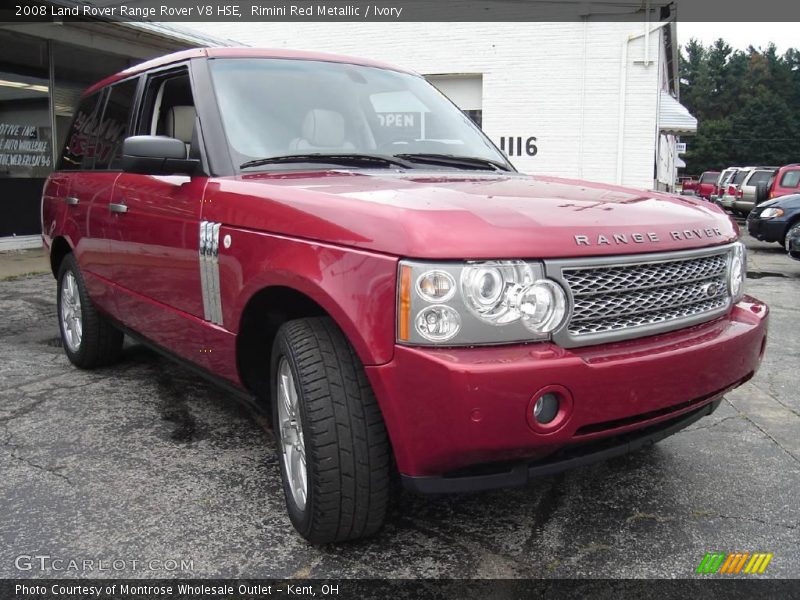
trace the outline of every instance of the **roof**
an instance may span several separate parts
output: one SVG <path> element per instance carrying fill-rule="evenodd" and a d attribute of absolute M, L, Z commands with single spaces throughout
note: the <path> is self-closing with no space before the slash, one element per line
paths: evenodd
<path fill-rule="evenodd" d="M 660 95 L 659 112 L 658 116 L 659 130 L 663 133 L 678 135 L 685 135 L 697 133 L 697 120 L 680 102 L 667 92 L 661 91 Z"/>
<path fill-rule="evenodd" d="M 281 49 L 271 49 L 247 47 L 213 47 L 189 49 L 173 53 L 138 64 L 116 74 L 112 75 L 89 87 L 84 93 L 84 96 L 124 78 L 155 68 L 196 58 L 262 58 L 308 60 L 342 63 L 374 67 L 409 73 L 413 72 L 402 68 L 372 60 L 348 56 L 314 52 L 297 51 Z"/>

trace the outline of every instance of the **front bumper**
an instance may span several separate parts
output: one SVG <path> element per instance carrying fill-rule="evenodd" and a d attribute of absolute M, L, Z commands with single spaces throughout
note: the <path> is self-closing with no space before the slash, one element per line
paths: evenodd
<path fill-rule="evenodd" d="M 753 218 L 752 213 L 747 220 L 747 229 L 751 236 L 761 241 L 770 242 L 782 242 L 787 228 L 788 224 L 785 220 L 779 218 L 773 219 L 767 219 Z"/>
<path fill-rule="evenodd" d="M 648 428 L 693 415 L 703 416 L 722 395 L 751 377 L 759 365 L 766 341 L 767 306 L 748 296 L 721 319 L 678 331 L 629 341 L 566 350 L 550 343 L 472 348 L 425 349 L 397 346 L 391 363 L 365 368 L 381 407 L 401 475 L 410 487 L 426 491 L 452 491 L 487 488 L 485 476 L 468 484 L 476 469 L 484 473 L 506 472 L 513 463 L 517 479 L 489 478 L 492 487 L 516 484 L 522 471 L 540 473 L 535 467 L 552 463 L 546 459 L 595 441 L 610 440 L 613 447 L 621 436 L 637 431 L 647 437 Z M 545 431 L 532 427 L 528 417 L 534 398 L 549 389 L 562 389 L 568 396 L 566 414 L 557 427 Z M 563 468 L 575 465 L 557 460 Z M 622 446 L 631 448 L 630 438 Z M 583 452 L 581 462 L 589 461 Z"/>
<path fill-rule="evenodd" d="M 642 449 L 678 432 L 704 417 L 713 413 L 722 401 L 718 399 L 703 405 L 689 413 L 630 432 L 586 443 L 568 446 L 544 459 L 528 463 L 496 464 L 493 469 L 484 468 L 473 472 L 467 471 L 440 476 L 413 476 L 401 475 L 404 487 L 418 493 L 432 494 L 482 491 L 492 489 L 524 486 L 532 479 L 549 475 L 611 459 Z"/>

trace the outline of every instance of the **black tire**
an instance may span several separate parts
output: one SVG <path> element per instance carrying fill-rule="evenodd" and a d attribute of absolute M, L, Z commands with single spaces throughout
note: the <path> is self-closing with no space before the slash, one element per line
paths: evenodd
<path fill-rule="evenodd" d="M 273 426 L 280 456 L 282 478 L 288 513 L 294 526 L 303 537 L 313 544 L 339 542 L 371 536 L 380 529 L 385 519 L 389 498 L 390 474 L 390 447 L 382 416 L 361 362 L 342 332 L 330 318 L 308 318 L 290 321 L 282 325 L 276 334 L 271 359 L 271 385 Z M 305 449 L 307 491 L 304 508 L 298 507 L 289 484 L 278 411 L 278 371 L 283 357 L 286 361 L 294 378 Z"/>
<path fill-rule="evenodd" d="M 123 333 L 113 326 L 110 321 L 96 310 L 89 296 L 81 273 L 73 254 L 66 254 L 60 265 L 57 278 L 57 309 L 59 327 L 63 347 L 68 358 L 75 366 L 85 369 L 91 369 L 112 364 L 118 360 L 121 353 L 124 337 Z M 82 333 L 80 341 L 74 350 L 67 341 L 67 333 L 64 329 L 62 315 L 64 301 L 62 291 L 68 274 L 73 275 L 80 301 L 80 312 L 82 324 Z"/>
<path fill-rule="evenodd" d="M 789 247 L 788 240 L 795 237 L 800 236 L 800 222 L 794 222 L 787 228 L 786 232 L 780 241 L 781 246 L 789 253 Z"/>

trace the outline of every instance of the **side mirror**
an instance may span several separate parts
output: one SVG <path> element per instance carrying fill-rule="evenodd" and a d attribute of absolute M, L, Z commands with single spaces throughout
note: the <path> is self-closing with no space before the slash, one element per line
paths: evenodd
<path fill-rule="evenodd" d="M 200 167 L 200 161 L 197 159 L 187 158 L 187 145 L 178 139 L 164 136 L 141 135 L 126 138 L 123 143 L 122 167 L 125 172 L 154 175 L 166 175 L 183 174 L 192 175 L 198 172 Z"/>

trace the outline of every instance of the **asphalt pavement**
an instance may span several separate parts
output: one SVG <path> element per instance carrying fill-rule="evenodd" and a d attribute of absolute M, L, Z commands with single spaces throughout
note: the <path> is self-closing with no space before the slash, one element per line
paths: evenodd
<path fill-rule="evenodd" d="M 727 396 L 715 414 L 653 447 L 630 456 L 536 480 L 524 489 L 444 497 L 425 497 L 399 492 L 384 530 L 371 540 L 322 548 L 311 547 L 295 533 L 285 513 L 275 446 L 266 426 L 216 388 L 141 346 L 127 345 L 122 364 L 88 373 L 71 367 L 60 346 L 56 317 L 54 280 L 49 274 L 15 277 L 0 283 L 0 577 L 262 577 L 277 578 L 376 577 L 380 578 L 691 577 L 706 552 L 772 552 L 774 556 L 763 577 L 800 577 L 800 308 L 800 262 L 792 261 L 775 245 L 747 240 L 750 251 L 748 292 L 770 303 L 770 337 L 763 367 L 753 380 Z"/>

